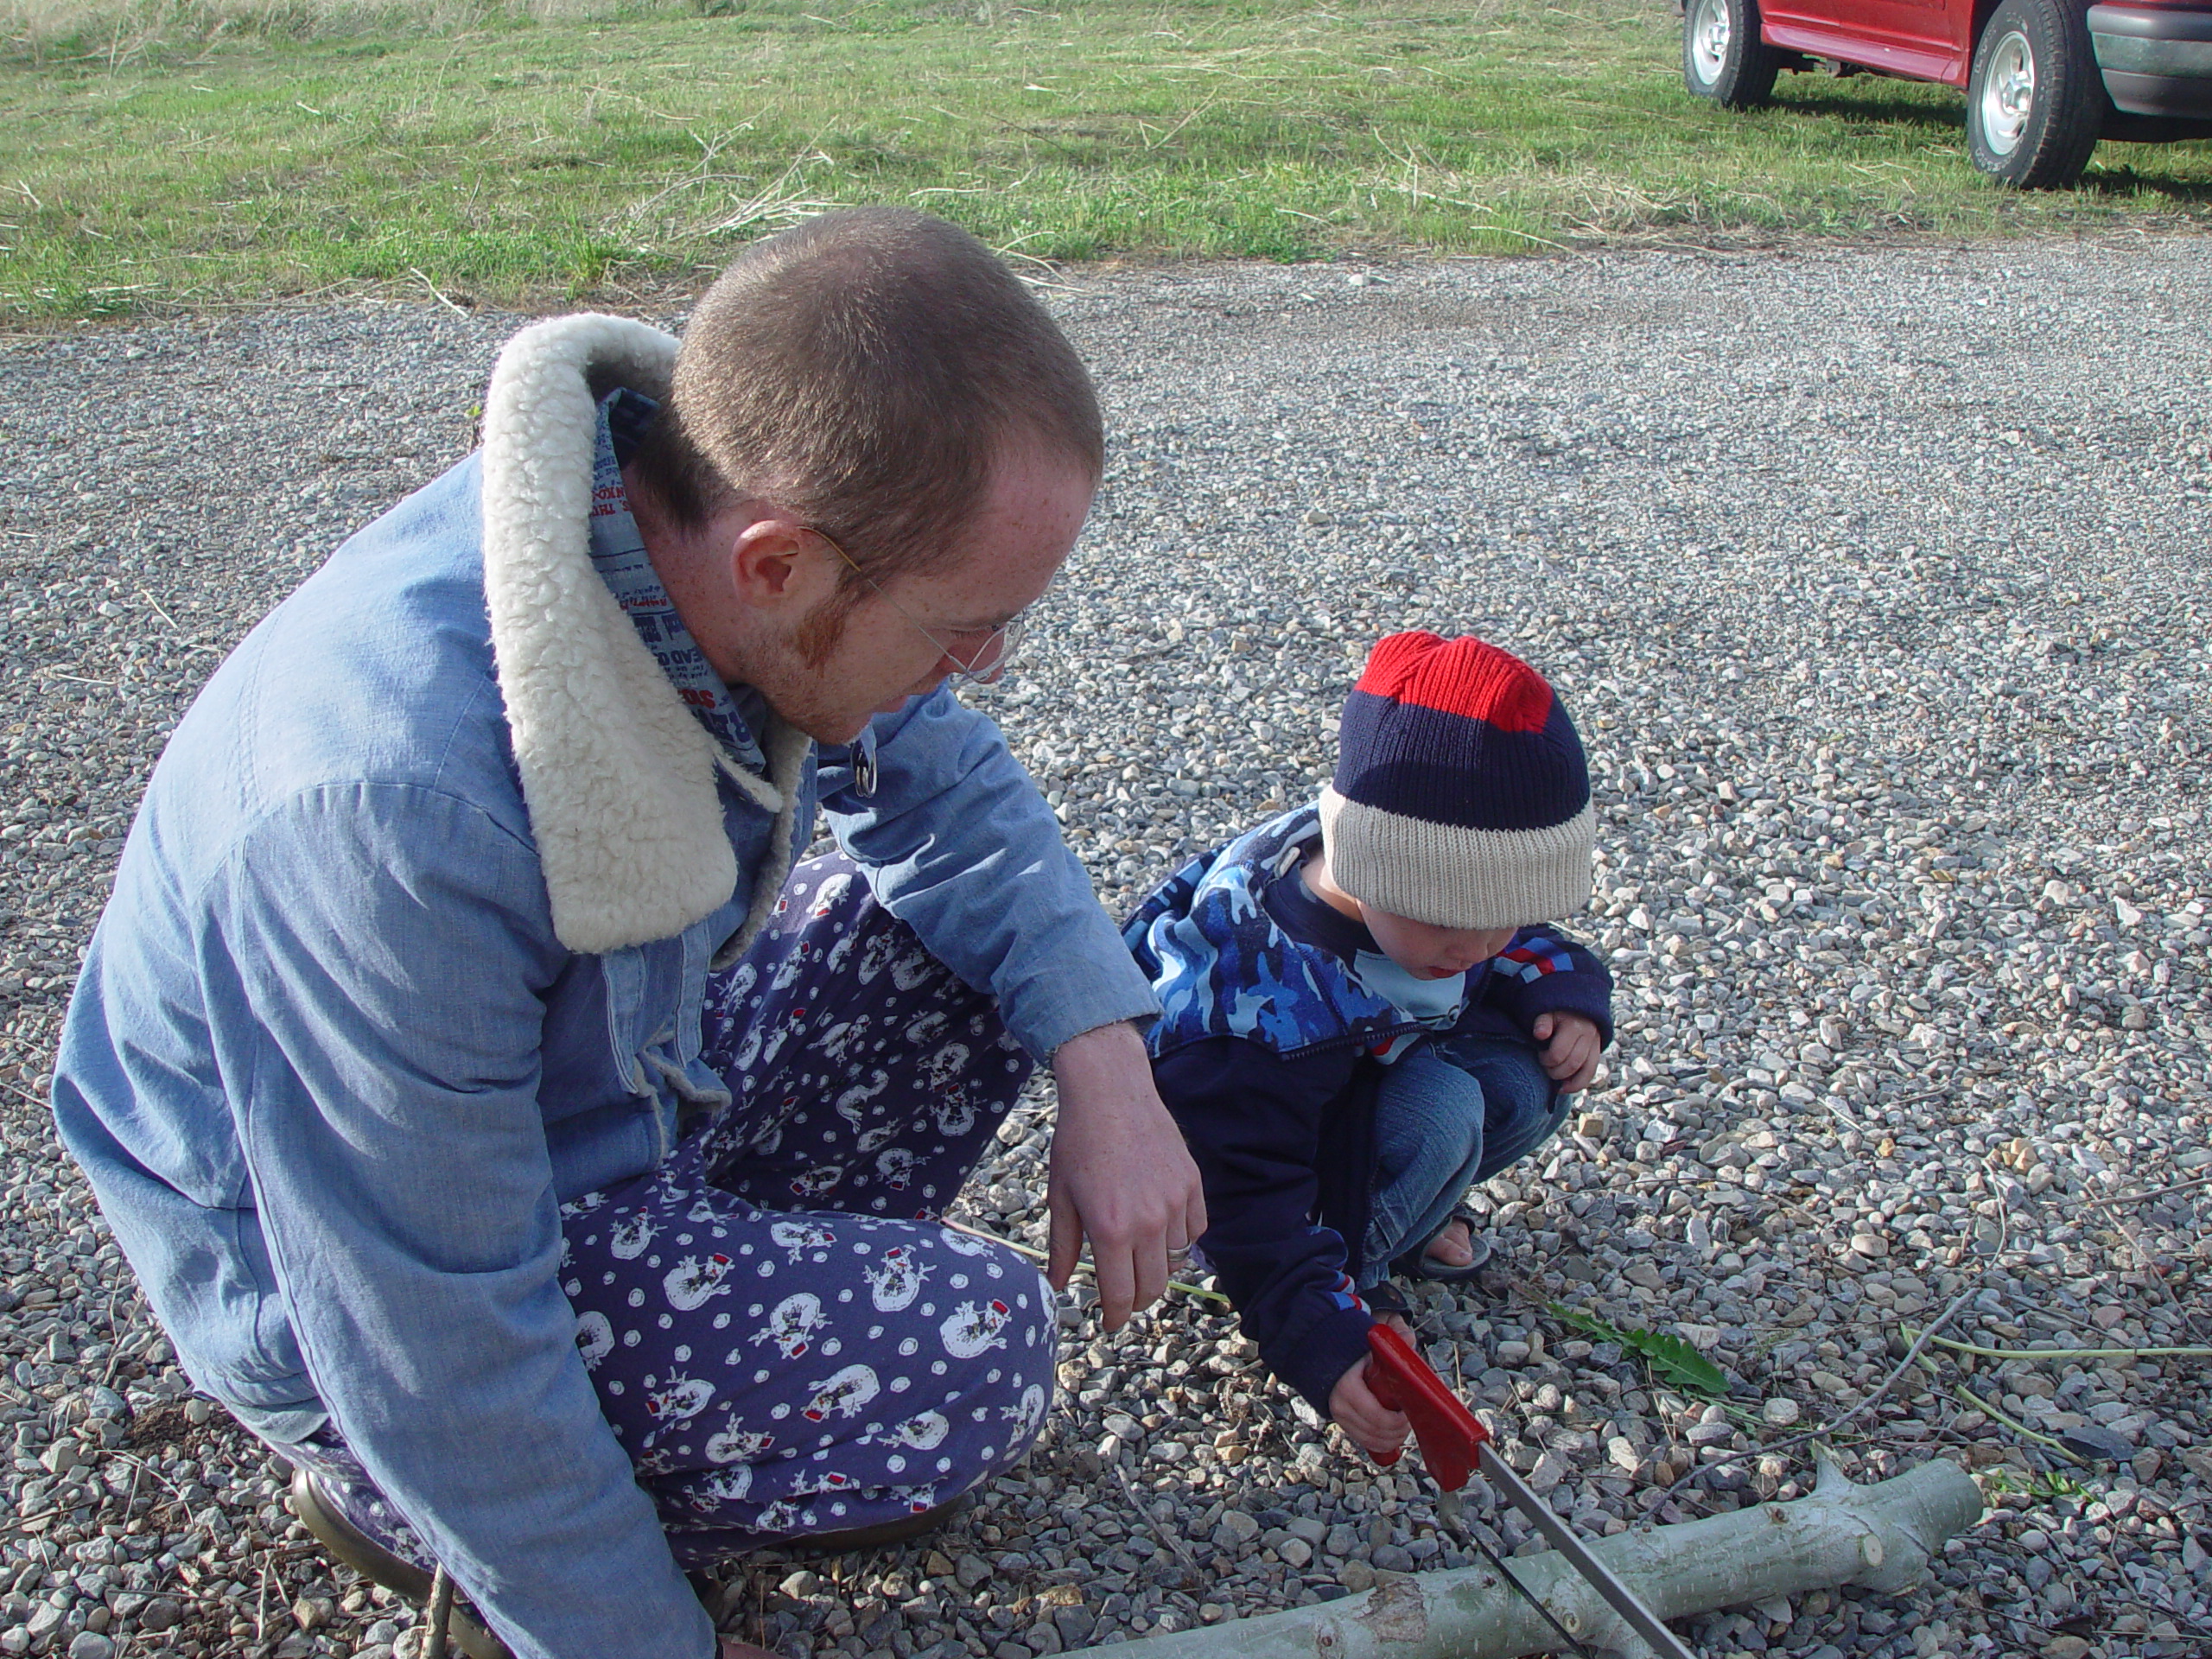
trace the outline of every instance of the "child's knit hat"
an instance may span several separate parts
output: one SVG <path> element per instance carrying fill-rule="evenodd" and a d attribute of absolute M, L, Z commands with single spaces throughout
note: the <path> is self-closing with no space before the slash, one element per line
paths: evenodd
<path fill-rule="evenodd" d="M 1422 631 L 1388 635 L 1376 645 L 1341 715 L 1339 761 L 1319 808 L 1332 880 L 1345 892 L 1376 909 L 1442 927 L 1484 930 L 1554 920 L 1581 910 L 1591 895 L 1594 824 L 1584 751 L 1573 722 L 1545 679 L 1516 657 L 1469 636 L 1447 641 Z"/>

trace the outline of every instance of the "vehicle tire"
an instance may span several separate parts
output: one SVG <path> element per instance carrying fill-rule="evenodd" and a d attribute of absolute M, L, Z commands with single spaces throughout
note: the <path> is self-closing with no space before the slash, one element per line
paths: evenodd
<path fill-rule="evenodd" d="M 1760 18 L 1757 0 L 1685 0 L 1682 70 L 1688 92 L 1732 109 L 1756 107 L 1769 101 L 1783 54 L 1760 39 Z"/>
<path fill-rule="evenodd" d="M 1971 157 L 1975 168 L 2003 182 L 2024 189 L 2062 188 L 2078 179 L 2099 137 L 2107 102 L 2087 26 L 2086 9 L 2075 0 L 2004 0 L 1987 22 L 1977 43 L 1967 92 L 1967 130 Z"/>

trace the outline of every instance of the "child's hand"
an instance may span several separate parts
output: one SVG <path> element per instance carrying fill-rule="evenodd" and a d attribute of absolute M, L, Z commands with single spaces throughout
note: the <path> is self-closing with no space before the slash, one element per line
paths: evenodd
<path fill-rule="evenodd" d="M 1364 1376 L 1370 1361 L 1363 1358 L 1355 1363 L 1336 1382 L 1329 1398 L 1331 1419 L 1372 1456 L 1384 1455 L 1403 1446 L 1410 1432 L 1410 1424 L 1402 1414 L 1382 1407 L 1368 1387 Z M 1393 1318 L 1384 1321 L 1408 1336 L 1412 1333 L 1402 1320 Z"/>
<path fill-rule="evenodd" d="M 1561 1093 L 1575 1093 L 1586 1089 L 1593 1077 L 1602 1048 L 1599 1027 L 1586 1017 L 1563 1011 L 1539 1014 L 1530 1030 L 1541 1050 L 1541 1062 L 1547 1075 L 1557 1084 Z"/>

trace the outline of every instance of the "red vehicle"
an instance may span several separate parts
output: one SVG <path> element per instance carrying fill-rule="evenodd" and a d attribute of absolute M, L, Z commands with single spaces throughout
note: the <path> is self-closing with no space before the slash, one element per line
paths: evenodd
<path fill-rule="evenodd" d="M 1939 82 L 1967 92 L 1968 144 L 1975 167 L 2006 183 L 2026 188 L 2060 187 L 2078 178 L 2100 137 L 2136 143 L 2212 137 L 2212 0 L 2138 0 L 2093 4 L 2088 0 L 1685 0 L 1683 64 L 1689 91 L 1735 109 L 1766 103 L 1781 69 L 1806 70 L 1826 60 L 1850 73 L 1866 72 Z"/>

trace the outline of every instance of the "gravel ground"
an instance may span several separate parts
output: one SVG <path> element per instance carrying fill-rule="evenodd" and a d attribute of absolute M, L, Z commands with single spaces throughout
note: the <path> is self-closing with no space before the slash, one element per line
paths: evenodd
<path fill-rule="evenodd" d="M 2033 1359 L 1929 1354 L 1832 1439 L 1846 1471 L 1872 1479 L 1942 1454 L 1977 1471 L 1993 1511 L 1904 1598 L 1823 1593 L 1708 1616 L 1688 1632 L 1706 1655 L 2173 1655 L 2212 1653 L 2212 1156 L 2205 874 L 2212 506 L 2203 352 L 2212 243 L 2177 242 L 1102 274 L 1057 296 L 1106 386 L 1117 444 L 1107 491 L 1004 719 L 1116 909 L 1183 854 L 1317 786 L 1338 702 L 1375 634 L 1407 625 L 1480 632 L 1534 658 L 1578 712 L 1601 797 L 1604 857 L 1587 931 L 1615 964 L 1623 1035 L 1572 1136 L 1481 1193 L 1497 1264 L 1478 1294 L 1431 1296 L 1422 1336 L 1499 1424 L 1509 1456 L 1592 1534 L 1796 1494 L 1810 1480 L 1801 1436 L 1882 1389 L 1915 1326 L 1955 1308 L 1945 1336 Z M 175 717 L 223 650 L 340 536 L 463 451 L 489 359 L 514 319 L 371 306 L 265 313 L 16 342 L 0 353 L 4 678 L 0 680 L 0 1414 L 15 1437 L 0 1577 L 0 1652 L 359 1655 L 412 1649 L 407 1612 L 327 1567 L 278 1504 L 282 1471 L 181 1377 L 39 1108 L 66 991 L 143 778 Z M 1470 1540 L 1525 1548 L 1516 1516 L 1437 1504 L 1415 1472 L 1370 1469 L 1260 1375 L 1227 1318 L 1182 1295 L 1109 1339 L 1077 1299 L 1065 1311 L 1065 1395 L 1039 1452 L 936 1539 L 878 1556 L 749 1563 L 722 1590 L 725 1621 L 791 1653 L 1030 1656 L 1340 1595 L 1385 1573 L 1462 1563 Z M 1042 1098 L 1026 1103 L 965 1206 L 978 1225 L 1040 1237 Z M 1725 1401 L 1675 1389 L 1605 1333 L 1675 1332 L 1727 1368 Z"/>

